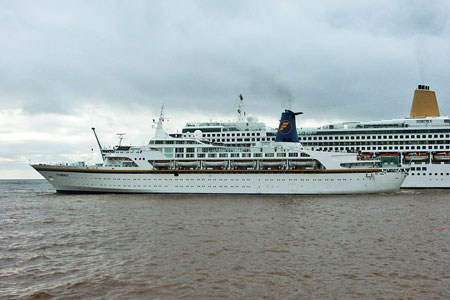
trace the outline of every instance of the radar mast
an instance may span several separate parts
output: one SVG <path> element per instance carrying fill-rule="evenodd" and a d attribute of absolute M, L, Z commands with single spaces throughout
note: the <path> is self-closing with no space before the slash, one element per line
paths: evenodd
<path fill-rule="evenodd" d="M 153 124 L 154 122 L 153 128 L 156 128 L 155 134 L 155 138 L 169 138 L 170 136 L 164 131 L 163 126 L 163 122 L 168 121 L 168 120 L 164 115 L 164 106 L 163 104 L 160 111 L 160 115 L 158 120 L 157 122 L 154 118 L 153 120 Z"/>
<path fill-rule="evenodd" d="M 243 97 L 241 93 L 239 96 L 240 100 L 239 107 L 238 105 L 237 111 L 238 115 L 237 122 L 245 122 L 245 117 L 246 115 L 245 108 L 243 100 Z"/>
<path fill-rule="evenodd" d="M 123 137 L 127 134 L 125 133 L 117 133 L 116 135 L 118 136 L 119 140 L 119 146 L 120 148 L 123 139 L 125 139 L 125 137 Z"/>

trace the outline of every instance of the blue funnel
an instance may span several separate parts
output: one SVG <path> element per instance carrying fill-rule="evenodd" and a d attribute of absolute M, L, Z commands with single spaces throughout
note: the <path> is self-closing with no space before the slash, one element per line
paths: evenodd
<path fill-rule="evenodd" d="M 275 141 L 278 142 L 299 142 L 296 126 L 295 116 L 303 113 L 299 112 L 295 113 L 289 110 L 285 110 L 285 112 L 283 112 L 281 116 L 280 123 L 277 133 Z"/>

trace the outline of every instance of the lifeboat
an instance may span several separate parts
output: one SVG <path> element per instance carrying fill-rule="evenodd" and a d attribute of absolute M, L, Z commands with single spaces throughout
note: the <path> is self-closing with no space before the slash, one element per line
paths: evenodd
<path fill-rule="evenodd" d="M 256 161 L 250 160 L 235 160 L 230 162 L 232 167 L 241 168 L 255 168 L 256 164 Z"/>
<path fill-rule="evenodd" d="M 428 153 L 409 153 L 404 156 L 404 158 L 407 162 L 408 161 L 420 162 L 427 161 L 429 157 Z"/>
<path fill-rule="evenodd" d="M 206 167 L 220 168 L 224 168 L 226 167 L 228 162 L 227 161 L 219 160 L 212 160 L 208 161 L 203 161 L 203 166 Z"/>
<path fill-rule="evenodd" d="M 316 162 L 312 160 L 289 160 L 289 166 L 294 167 L 314 167 L 316 164 Z"/>
<path fill-rule="evenodd" d="M 192 161 L 175 161 L 176 167 L 187 168 L 198 168 L 200 165 L 199 161 L 194 161 L 190 160 Z"/>
<path fill-rule="evenodd" d="M 283 160 L 260 160 L 260 166 L 263 167 L 281 167 L 285 165 L 285 161 Z"/>
<path fill-rule="evenodd" d="M 450 161 L 450 152 L 439 152 L 441 153 L 437 153 L 434 155 L 434 159 L 438 161 Z"/>
<path fill-rule="evenodd" d="M 172 162 L 168 160 L 157 160 L 150 163 L 156 168 L 169 168 L 173 166 L 173 162 Z"/>

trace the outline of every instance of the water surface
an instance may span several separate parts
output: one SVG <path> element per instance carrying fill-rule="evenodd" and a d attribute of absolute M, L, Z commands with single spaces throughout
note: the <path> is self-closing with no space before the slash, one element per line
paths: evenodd
<path fill-rule="evenodd" d="M 450 231 L 441 228 L 450 226 L 450 209 L 449 192 L 445 190 L 408 190 L 393 194 L 337 196 L 147 195 L 72 195 L 56 194 L 50 185 L 41 180 L 23 181 L 0 181 L 0 298 L 9 299 L 308 299 L 450 299 Z"/>

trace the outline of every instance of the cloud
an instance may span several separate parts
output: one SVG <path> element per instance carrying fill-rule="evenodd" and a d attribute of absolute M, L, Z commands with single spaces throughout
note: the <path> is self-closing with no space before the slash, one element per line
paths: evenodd
<path fill-rule="evenodd" d="M 248 112 L 263 121 L 275 122 L 284 108 L 305 112 L 298 125 L 341 120 L 369 120 L 400 117 L 408 114 L 413 91 L 417 84 L 426 84 L 436 89 L 442 113 L 450 111 L 449 88 L 450 35 L 448 18 L 449 6 L 446 1 L 319 1 L 224 1 L 183 1 L 38 1 L 3 1 L 0 16 L 0 37 L 3 42 L 0 51 L 0 110 L 12 114 L 0 128 L 3 143 L 27 147 L 39 141 L 51 141 L 53 135 L 82 136 L 93 122 L 115 129 L 107 135 L 122 131 L 137 135 L 139 143 L 145 140 L 139 133 L 157 113 L 160 104 L 165 103 L 169 114 L 180 123 L 194 121 L 216 118 L 226 120 L 233 118 L 238 95 L 244 95 Z M 134 115 L 142 119 L 137 124 L 127 118 Z M 59 138 L 62 143 L 70 145 L 72 141 Z"/>

